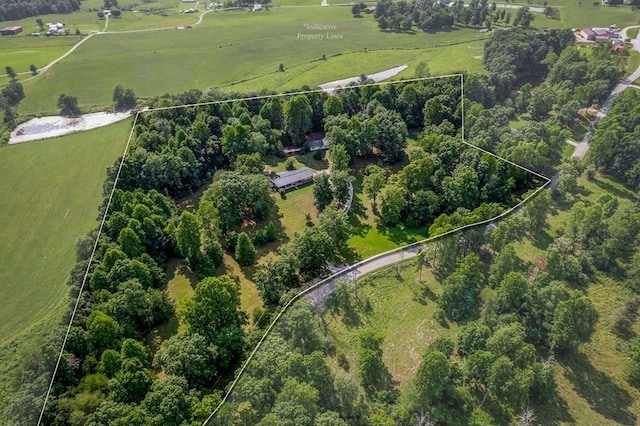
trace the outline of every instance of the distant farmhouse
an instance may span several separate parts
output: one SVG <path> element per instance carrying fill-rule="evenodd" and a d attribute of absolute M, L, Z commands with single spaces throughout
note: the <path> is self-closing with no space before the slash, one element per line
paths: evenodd
<path fill-rule="evenodd" d="M 56 23 L 48 23 L 44 24 L 48 27 L 48 29 L 46 33 L 47 36 L 65 34 L 63 33 L 68 33 L 68 30 L 64 28 L 64 24 L 58 22 Z"/>
<path fill-rule="evenodd" d="M 275 190 L 280 192 L 295 188 L 310 182 L 313 181 L 314 173 L 309 167 L 301 167 L 300 169 L 273 174 L 270 178 L 273 186 Z"/>
<path fill-rule="evenodd" d="M 16 35 L 23 31 L 23 27 L 19 26 L 9 26 L 11 27 L 7 27 L 0 29 L 0 35 L 4 36 L 11 35 Z"/>
<path fill-rule="evenodd" d="M 597 43 L 608 42 L 619 38 L 619 35 L 611 28 L 588 28 L 581 30 L 580 35 L 584 40 L 593 42 Z"/>

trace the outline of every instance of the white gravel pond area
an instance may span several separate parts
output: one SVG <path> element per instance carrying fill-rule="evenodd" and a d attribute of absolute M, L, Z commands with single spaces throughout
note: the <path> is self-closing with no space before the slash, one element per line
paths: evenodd
<path fill-rule="evenodd" d="M 371 79 L 375 82 L 379 82 L 385 80 L 394 76 L 405 70 L 409 66 L 406 64 L 392 68 L 376 73 L 367 75 L 367 77 Z M 357 76 L 329 82 L 318 85 L 319 88 L 328 93 L 331 93 L 340 87 L 344 87 L 349 84 L 360 80 L 360 76 Z"/>
<path fill-rule="evenodd" d="M 13 144 L 56 137 L 76 132 L 88 130 L 104 126 L 120 121 L 124 120 L 131 116 L 129 111 L 119 113 L 103 112 L 87 114 L 75 117 L 51 116 L 36 118 L 21 124 L 12 132 L 8 143 Z"/>

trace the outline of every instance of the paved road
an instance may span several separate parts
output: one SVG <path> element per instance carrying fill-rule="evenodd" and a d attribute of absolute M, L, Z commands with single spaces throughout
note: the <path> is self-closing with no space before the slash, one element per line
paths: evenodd
<path fill-rule="evenodd" d="M 633 84 L 640 76 L 640 65 L 631 75 L 625 78 L 616 86 L 597 112 L 594 121 L 595 125 L 603 118 L 604 118 L 610 109 L 615 97 L 628 88 L 636 88 L 640 89 L 640 86 Z M 581 142 L 576 147 L 571 157 L 582 159 L 586 154 L 589 148 L 589 143 L 592 136 L 592 132 L 587 132 Z M 635 39 L 631 40 L 632 49 L 640 53 L 640 31 L 638 35 Z M 640 28 L 640 26 L 633 26 L 625 28 L 620 31 L 621 38 L 626 40 L 628 31 L 633 28 Z"/>
<path fill-rule="evenodd" d="M 351 83 L 360 81 L 360 77 L 351 77 L 339 80 L 337 80 L 317 85 L 318 87 L 327 93 L 332 93 L 339 87 L 344 87 Z M 392 77 L 405 70 L 409 66 L 405 64 L 400 66 L 376 73 L 367 75 L 367 77 L 375 82 L 379 82 Z"/>

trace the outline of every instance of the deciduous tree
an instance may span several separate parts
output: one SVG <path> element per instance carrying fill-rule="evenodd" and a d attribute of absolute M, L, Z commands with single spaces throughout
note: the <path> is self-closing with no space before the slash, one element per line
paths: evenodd
<path fill-rule="evenodd" d="M 238 263 L 243 266 L 247 266 L 252 265 L 255 261 L 256 255 L 256 251 L 250 239 L 246 233 L 244 231 L 238 235 L 236 246 L 235 256 Z"/>

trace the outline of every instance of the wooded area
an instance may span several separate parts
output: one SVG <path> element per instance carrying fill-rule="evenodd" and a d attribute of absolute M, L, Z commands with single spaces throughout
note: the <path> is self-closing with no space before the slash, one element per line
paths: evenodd
<path fill-rule="evenodd" d="M 584 289 L 596 275 L 630 264 L 628 283 L 637 292 L 638 255 L 634 253 L 640 226 L 638 206 L 605 196 L 595 206 L 576 203 L 571 208 L 571 224 L 544 245 L 544 259 L 536 265 L 517 256 L 514 245 L 526 236 L 537 240 L 552 204 L 569 202 L 585 166 L 561 155 L 579 109 L 601 101 L 621 76 L 614 52 L 598 48 L 587 59 L 576 50 L 566 32 L 514 29 L 500 32 L 487 43 L 484 62 L 489 75 L 468 75 L 464 100 L 458 77 L 341 89 L 331 97 L 324 92 L 240 100 L 141 113 L 134 129 L 135 140 L 124 162 L 92 264 L 88 264 L 97 232 L 78 240 L 77 263 L 68 282 L 73 296 L 78 294 L 87 266 L 90 272 L 45 412 L 46 425 L 200 424 L 220 402 L 224 391 L 272 318 L 302 285 L 327 274 L 328 262 L 343 263 L 352 224 L 343 209 L 356 162 L 365 162 L 362 186 L 382 227 L 428 228 L 431 236 L 494 216 L 517 203 L 543 182 L 529 173 L 462 143 L 462 106 L 464 102 L 466 141 L 549 176 L 561 170 L 556 190 L 540 193 L 521 213 L 505 219 L 490 233 L 480 228 L 438 242 L 421 256 L 419 266 L 429 267 L 442 287 L 434 320 L 462 327 L 456 339 L 439 338 L 424 352 L 412 383 L 400 393 L 385 372 L 381 346 L 385 337 L 374 330 L 363 330 L 358 337 L 360 383 L 335 375 L 328 360 L 335 355 L 317 312 L 300 303 L 289 310 L 234 392 L 234 399 L 213 421 L 222 424 L 411 424 L 415 418 L 465 425 L 483 415 L 499 423 L 509 423 L 528 405 L 542 406 L 557 395 L 549 359 L 570 353 L 590 337 L 598 317 Z M 282 157 L 286 146 L 306 148 L 309 132 L 324 132 L 331 145 L 327 156 L 332 170 L 316 175 L 313 192 L 318 214 L 316 225 L 294 235 L 281 235 L 274 223 L 275 196 L 265 171 L 265 158 Z M 596 166 L 637 186 L 637 159 L 617 145 L 620 139 L 633 137 L 628 108 L 638 96 L 623 95 L 594 137 L 594 152 L 610 152 L 616 163 L 591 153 Z M 61 330 L 17 375 L 16 396 L 9 413 L 16 424 L 32 424 L 39 412 L 39 397 L 48 379 Z M 265 307 L 250 313 L 241 311 L 238 281 L 219 272 L 226 254 L 250 270 Z M 192 298 L 176 308 L 164 290 L 167 263 L 181 258 L 197 280 Z M 153 100 L 152 108 L 234 99 L 238 97 L 196 90 Z M 339 286 L 327 302 L 327 310 L 339 316 L 358 301 L 351 287 Z M 526 110 L 532 121 L 512 131 L 509 121 Z M 109 170 L 104 189 L 107 197 L 118 172 L 119 159 Z M 273 242 L 269 258 L 257 264 L 257 246 Z M 150 337 L 170 323 L 180 324 L 161 338 Z M 632 355 L 638 376 L 636 345 Z M 624 309 L 638 312 L 636 303 Z M 621 137 L 612 142 L 610 131 Z"/>

